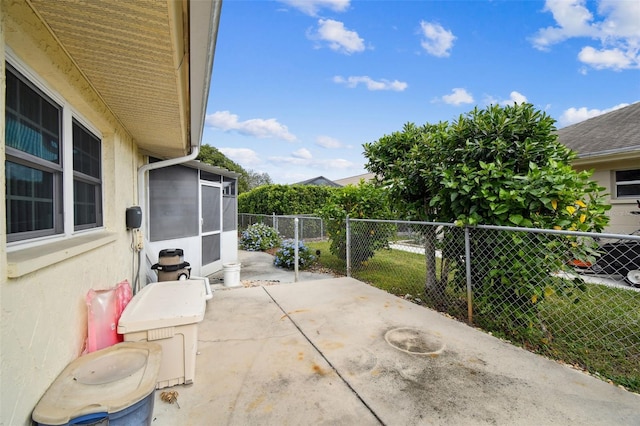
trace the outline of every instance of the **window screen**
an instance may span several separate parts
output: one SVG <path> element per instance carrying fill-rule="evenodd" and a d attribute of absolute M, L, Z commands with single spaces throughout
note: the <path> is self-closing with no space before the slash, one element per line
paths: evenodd
<path fill-rule="evenodd" d="M 102 206 L 101 201 L 102 197 L 101 174 L 101 141 L 77 122 L 73 120 L 73 159 L 74 181 L 74 225 L 76 230 L 102 226 Z"/>
<path fill-rule="evenodd" d="M 54 234 L 63 233 L 63 219 L 62 215 L 63 195 L 62 191 L 61 130 L 62 108 L 37 89 L 10 65 L 6 63 L 5 130 L 6 159 L 5 164 L 6 195 L 5 200 L 7 241 L 14 241 Z"/>
<path fill-rule="evenodd" d="M 640 169 L 633 170 L 615 171 L 616 183 L 616 195 L 618 198 L 631 197 L 640 197 Z"/>
<path fill-rule="evenodd" d="M 158 241 L 199 235 L 198 189 L 198 171 L 179 166 L 174 166 L 150 171 L 149 176 L 149 237 L 151 241 Z"/>
<path fill-rule="evenodd" d="M 202 185 L 202 232 L 205 233 L 212 232 L 220 230 L 220 188 L 206 185 Z"/>
<path fill-rule="evenodd" d="M 224 196 L 223 199 L 223 231 L 232 231 L 237 229 L 237 201 L 236 197 Z"/>
<path fill-rule="evenodd" d="M 220 259 L 220 233 L 216 234 L 208 235 L 202 237 L 202 264 L 205 265 L 212 263 Z"/>

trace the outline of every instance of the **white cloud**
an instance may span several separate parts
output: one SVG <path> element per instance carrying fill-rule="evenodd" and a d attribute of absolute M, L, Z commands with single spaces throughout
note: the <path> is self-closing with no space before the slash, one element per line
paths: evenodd
<path fill-rule="evenodd" d="M 324 148 L 329 149 L 336 149 L 344 147 L 344 145 L 338 140 L 334 138 L 327 136 L 321 136 L 323 135 L 316 137 L 316 145 L 318 145 Z"/>
<path fill-rule="evenodd" d="M 325 8 L 337 12 L 342 12 L 348 9 L 350 4 L 350 0 L 280 0 L 280 2 L 287 4 L 297 9 L 310 16 L 316 16 L 319 10 Z"/>
<path fill-rule="evenodd" d="M 595 117 L 627 106 L 630 105 L 626 103 L 622 103 L 608 109 L 598 110 L 600 109 L 589 109 L 585 107 L 576 108 L 572 107 L 564 111 L 558 120 L 560 126 L 563 127 L 583 121 L 587 119 Z"/>
<path fill-rule="evenodd" d="M 294 151 L 292 154 L 293 157 L 308 160 L 312 159 L 312 155 L 310 151 L 305 148 L 301 148 L 301 149 Z"/>
<path fill-rule="evenodd" d="M 219 111 L 207 115 L 205 121 L 206 125 L 225 131 L 236 131 L 244 135 L 260 138 L 266 138 L 279 139 L 289 141 L 295 141 L 296 137 L 288 131 L 288 127 L 280 123 L 275 119 L 251 119 L 244 121 L 239 121 L 237 114 L 232 114 L 228 111 Z"/>
<path fill-rule="evenodd" d="M 547 0 L 545 4 L 544 11 L 551 12 L 558 26 L 540 29 L 537 34 L 532 38 L 533 46 L 541 50 L 546 50 L 551 45 L 572 37 L 579 37 L 595 35 L 595 30 L 589 23 L 594 18 L 589 10 L 584 6 L 585 0 Z"/>
<path fill-rule="evenodd" d="M 257 165 L 263 163 L 259 156 L 257 152 L 247 148 L 220 148 L 219 151 L 232 160 L 237 163 L 241 164 L 245 166 L 252 166 Z"/>
<path fill-rule="evenodd" d="M 473 96 L 469 93 L 463 88 L 455 88 L 452 90 L 452 94 L 442 96 L 442 99 L 445 103 L 453 105 L 469 104 L 474 102 Z"/>
<path fill-rule="evenodd" d="M 639 57 L 634 58 L 632 53 L 622 51 L 618 48 L 597 50 L 590 46 L 587 46 L 582 49 L 578 55 L 578 59 L 582 62 L 596 69 L 601 69 L 610 68 L 616 70 L 626 69 L 634 67 L 634 60 L 638 66 Z"/>
<path fill-rule="evenodd" d="M 527 100 L 526 96 L 525 96 L 520 93 L 516 91 L 511 91 L 509 99 L 505 100 L 502 101 L 501 104 L 506 105 L 510 105 L 515 103 L 518 104 L 526 103 L 528 101 Z"/>
<path fill-rule="evenodd" d="M 484 95 L 483 100 L 484 105 L 498 105 L 496 104 L 505 105 L 512 105 L 515 103 L 519 104 L 529 102 L 526 96 L 516 91 L 511 91 L 508 99 L 503 99 L 497 98 L 491 95 Z"/>
<path fill-rule="evenodd" d="M 309 38 L 323 42 L 327 42 L 330 49 L 347 54 L 351 54 L 355 52 L 360 52 L 365 50 L 364 40 L 360 38 L 357 32 L 346 29 L 342 22 L 329 19 L 318 19 L 318 28 L 315 33 L 309 34 Z"/>
<path fill-rule="evenodd" d="M 424 38 L 421 41 L 421 46 L 430 54 L 439 57 L 448 57 L 450 54 L 450 50 L 453 46 L 453 42 L 456 38 L 451 31 L 444 29 L 440 24 L 421 21 L 421 33 Z"/>
<path fill-rule="evenodd" d="M 614 0 L 602 0 L 598 3 L 597 12 L 597 17 L 588 9 L 586 0 L 546 0 L 544 11 L 552 13 L 557 25 L 540 29 L 531 40 L 535 48 L 542 50 L 547 50 L 553 45 L 571 38 L 591 38 L 600 44 L 596 47 L 590 46 L 584 46 L 578 55 L 578 60 L 596 69 L 612 69 L 616 70 L 640 68 L 640 2 L 634 0 L 630 1 Z"/>
<path fill-rule="evenodd" d="M 385 90 L 400 91 L 404 91 L 409 85 L 405 82 L 401 82 L 397 80 L 391 81 L 385 79 L 375 80 L 367 76 L 352 76 L 345 78 L 341 76 L 335 76 L 333 79 L 334 83 L 343 84 L 350 88 L 355 88 L 358 84 L 363 84 L 371 91 Z"/>

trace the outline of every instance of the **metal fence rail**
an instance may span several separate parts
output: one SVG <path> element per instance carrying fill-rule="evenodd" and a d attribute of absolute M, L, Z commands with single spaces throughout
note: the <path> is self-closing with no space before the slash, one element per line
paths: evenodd
<path fill-rule="evenodd" d="M 604 363 L 617 360 L 636 367 L 630 374 L 637 380 L 640 376 L 640 288 L 629 285 L 638 281 L 637 272 L 640 268 L 640 235 L 599 234 L 535 229 L 483 226 L 462 228 L 444 223 L 412 222 L 347 219 L 347 274 L 417 303 L 433 308 L 551 356 L 560 347 L 571 358 L 563 360 L 588 368 L 594 367 L 594 354 L 600 354 Z M 575 259 L 576 251 L 584 255 Z"/>

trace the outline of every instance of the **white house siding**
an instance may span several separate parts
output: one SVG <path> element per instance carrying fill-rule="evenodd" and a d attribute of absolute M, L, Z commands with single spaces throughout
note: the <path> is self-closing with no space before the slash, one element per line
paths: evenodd
<path fill-rule="evenodd" d="M 0 206 L 2 217 L 0 221 L 0 296 L 1 312 L 0 331 L 1 359 L 0 380 L 1 386 L 0 425 L 29 425 L 31 412 L 47 388 L 66 365 L 81 354 L 86 333 L 87 311 L 84 299 L 89 289 L 102 289 L 111 287 L 125 279 L 132 281 L 132 253 L 130 249 L 131 237 L 125 228 L 125 208 L 136 204 L 136 171 L 142 162 L 135 145 L 101 100 L 25 2 L 0 0 L 0 41 L 2 86 L 0 113 L 2 118 L 0 151 L 4 168 L 5 138 L 5 56 L 10 49 L 22 64 L 30 69 L 51 90 L 63 98 L 67 105 L 99 131 L 102 137 L 102 155 L 103 229 L 86 233 L 102 243 L 96 248 L 78 250 L 73 246 L 57 253 L 59 261 L 21 276 L 9 278 L 9 268 L 19 257 L 21 250 L 6 244 L 6 214 L 4 201 Z M 27 252 L 37 257 L 39 251 L 58 246 L 50 243 L 38 248 L 32 248 Z M 0 178 L 0 191 L 6 200 L 4 171 Z M 63 254 L 68 252 L 76 254 L 69 258 Z M 21 264 L 29 267 L 28 261 Z"/>

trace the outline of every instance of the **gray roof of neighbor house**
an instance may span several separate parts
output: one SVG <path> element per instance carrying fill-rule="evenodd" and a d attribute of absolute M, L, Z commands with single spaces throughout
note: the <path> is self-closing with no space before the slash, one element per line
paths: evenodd
<path fill-rule="evenodd" d="M 293 184 L 296 185 L 313 185 L 326 186 L 339 187 L 340 185 L 328 179 L 323 176 L 319 176 L 307 180 L 295 183 Z"/>
<path fill-rule="evenodd" d="M 592 157 L 627 152 L 640 152 L 640 101 L 628 106 L 566 127 L 558 130 L 559 142 L 577 152 L 579 158 Z"/>
<path fill-rule="evenodd" d="M 362 179 L 367 183 L 375 178 L 375 174 L 371 173 L 367 173 L 335 180 L 334 182 L 341 186 L 352 185 L 358 185 Z"/>

